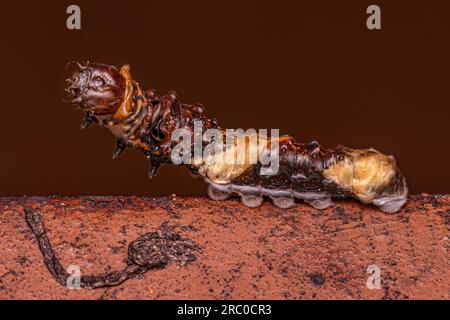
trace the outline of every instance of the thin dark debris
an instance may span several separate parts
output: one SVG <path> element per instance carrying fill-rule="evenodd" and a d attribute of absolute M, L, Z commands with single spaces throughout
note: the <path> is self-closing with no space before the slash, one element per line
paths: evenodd
<path fill-rule="evenodd" d="M 171 218 L 175 219 L 179 219 L 180 217 L 173 209 L 174 206 L 172 197 L 161 197 L 159 198 L 154 198 L 152 199 L 153 203 L 163 209 L 168 213 Z"/>
<path fill-rule="evenodd" d="M 129 244 L 128 249 L 128 258 L 127 265 L 124 269 L 100 275 L 89 275 L 80 277 L 80 287 L 90 289 L 115 286 L 120 284 L 128 279 L 133 278 L 146 272 L 150 269 L 156 268 L 160 269 L 165 267 L 172 262 L 180 262 L 182 266 L 197 259 L 193 253 L 196 251 L 199 252 L 201 248 L 191 239 L 183 237 L 174 230 L 180 226 L 176 225 L 169 226 L 167 222 L 163 222 L 157 230 L 143 235 Z M 27 207 L 25 210 L 25 218 L 28 224 L 38 241 L 40 250 L 43 255 L 45 264 L 50 272 L 57 282 L 63 286 L 67 286 L 69 275 L 63 267 L 54 251 L 46 233 L 44 222 L 39 210 Z"/>

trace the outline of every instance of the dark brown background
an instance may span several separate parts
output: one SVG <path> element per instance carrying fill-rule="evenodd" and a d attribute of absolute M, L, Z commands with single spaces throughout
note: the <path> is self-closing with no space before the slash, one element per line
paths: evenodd
<path fill-rule="evenodd" d="M 156 88 L 161 94 L 175 88 L 183 102 L 203 102 L 209 116 L 216 117 L 226 128 L 278 128 L 302 141 L 317 140 L 326 147 L 341 144 L 354 147 L 374 147 L 397 158 L 413 192 L 449 193 L 450 153 L 448 138 L 450 71 L 450 1 L 273 1 L 266 3 L 259 1 L 128 1 L 74 1 L 82 8 L 82 31 L 70 31 L 65 28 L 66 8 L 72 1 L 39 1 L 15 2 L 2 9 L 2 146 L 0 195 L 88 194 L 203 194 L 205 189 L 201 179 L 194 179 L 182 168 L 164 167 L 154 180 L 147 180 L 147 160 L 137 152 L 128 151 L 116 162 L 111 159 L 114 140 L 107 130 L 96 127 L 81 132 L 78 128 L 81 114 L 62 102 L 66 61 L 87 60 L 119 65 L 129 62 L 134 76 L 143 86 Z M 366 27 L 366 7 L 376 3 L 382 8 L 382 31 L 369 31 Z"/>

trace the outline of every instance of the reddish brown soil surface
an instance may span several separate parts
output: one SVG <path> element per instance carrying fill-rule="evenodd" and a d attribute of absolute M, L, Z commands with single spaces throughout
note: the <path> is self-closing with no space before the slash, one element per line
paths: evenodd
<path fill-rule="evenodd" d="M 301 203 L 292 209 L 280 210 L 267 201 L 259 209 L 249 209 L 235 199 L 218 203 L 204 198 L 178 197 L 149 198 L 145 197 L 52 197 L 0 198 L 1 217 L 0 224 L 0 298 L 5 299 L 385 299 L 450 299 L 449 231 L 450 225 L 450 196 L 417 195 L 411 197 L 405 208 L 393 215 L 384 214 L 369 206 L 365 206 L 353 201 L 337 202 L 333 208 L 321 212 Z M 56 282 L 46 268 L 35 237 L 24 220 L 23 208 L 27 206 L 40 208 L 51 243 L 65 268 L 71 264 L 80 265 L 83 274 L 99 274 L 124 268 L 128 244 L 142 234 L 155 230 L 164 221 L 174 224 L 188 224 L 196 228 L 180 232 L 183 236 L 193 239 L 202 247 L 202 252 L 196 254 L 197 260 L 184 266 L 173 263 L 162 269 L 152 269 L 143 275 L 113 287 L 101 289 L 67 289 Z M 376 264 L 381 270 L 381 289 L 367 289 L 367 266 Z"/>

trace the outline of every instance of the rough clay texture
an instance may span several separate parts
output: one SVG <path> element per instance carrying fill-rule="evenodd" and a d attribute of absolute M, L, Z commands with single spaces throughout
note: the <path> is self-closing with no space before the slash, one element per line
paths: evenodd
<path fill-rule="evenodd" d="M 389 215 L 353 201 L 338 201 L 335 206 L 321 212 L 301 203 L 288 210 L 279 209 L 267 201 L 259 208 L 251 210 L 235 199 L 217 202 L 203 198 L 185 197 L 48 197 L 0 198 L 1 217 L 0 224 L 0 299 L 450 299 L 450 275 L 449 249 L 450 225 L 450 196 L 428 195 L 423 194 L 411 197 L 405 208 L 396 214 Z M 23 210 L 26 206 L 40 208 L 51 243 L 65 268 L 72 264 L 79 265 L 83 274 L 99 274 L 124 268 L 128 244 L 141 235 L 154 230 L 164 222 L 191 225 L 182 234 L 198 243 L 202 250 L 196 254 L 197 260 L 183 266 L 175 262 L 162 269 L 152 269 L 140 277 L 129 280 L 118 286 L 99 289 L 69 289 L 58 284 L 46 269 L 35 238 L 25 221 Z M 381 269 L 381 288 L 369 290 L 366 285 L 368 266 L 376 264 Z"/>

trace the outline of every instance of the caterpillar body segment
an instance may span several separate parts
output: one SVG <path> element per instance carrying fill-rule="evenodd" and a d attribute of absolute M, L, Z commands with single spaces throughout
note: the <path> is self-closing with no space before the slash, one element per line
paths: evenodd
<path fill-rule="evenodd" d="M 232 144 L 221 151 L 211 153 L 205 158 L 198 158 L 194 156 L 189 164 L 182 164 L 194 173 L 203 177 L 208 184 L 208 196 L 215 200 L 224 200 L 233 194 L 240 196 L 244 204 L 250 207 L 257 207 L 261 205 L 264 197 L 270 198 L 276 206 L 286 209 L 295 205 L 295 199 L 302 200 L 317 209 L 325 209 L 332 205 L 332 198 L 355 198 L 364 203 L 373 204 L 383 211 L 389 213 L 397 212 L 407 200 L 408 191 L 405 180 L 398 168 L 394 158 L 383 154 L 374 149 L 353 149 L 340 146 L 327 149 L 316 142 L 306 143 L 298 143 L 289 135 L 270 139 L 255 132 L 254 136 L 236 136 Z M 124 66 L 120 70 L 113 66 L 95 63 L 78 64 L 71 78 L 67 79 L 66 91 L 70 102 L 85 114 L 80 128 L 86 128 L 92 123 L 108 128 L 117 139 L 116 147 L 113 152 L 113 158 L 117 158 L 126 148 L 131 147 L 140 151 L 150 160 L 151 166 L 148 174 L 150 178 L 156 175 L 160 164 L 172 163 L 171 154 L 178 142 L 172 139 L 172 135 L 176 129 L 184 129 L 195 141 L 195 123 L 201 123 L 203 130 L 217 129 L 224 141 L 226 131 L 220 128 L 216 120 L 207 118 L 204 114 L 204 107 L 199 104 L 191 105 L 179 103 L 175 91 L 161 97 L 152 89 L 143 92 L 138 83 L 131 77 L 129 66 Z M 246 157 L 254 152 L 260 152 L 261 142 L 270 150 L 276 149 L 279 161 L 279 168 L 276 173 L 269 175 L 262 174 L 261 169 L 265 166 L 259 161 L 251 161 Z M 244 156 L 245 161 L 238 161 L 240 156 Z M 232 161 L 223 161 L 225 157 Z"/>

